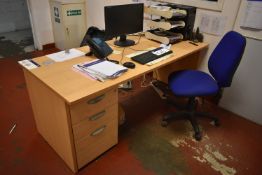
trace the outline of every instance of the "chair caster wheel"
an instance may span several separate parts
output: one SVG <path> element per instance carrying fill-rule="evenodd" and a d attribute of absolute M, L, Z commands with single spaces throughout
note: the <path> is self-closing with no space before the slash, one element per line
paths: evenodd
<path fill-rule="evenodd" d="M 199 141 L 203 138 L 202 137 L 201 133 L 196 133 L 195 132 L 194 137 L 197 141 Z"/>
<path fill-rule="evenodd" d="M 171 117 L 169 115 L 165 115 L 164 117 L 163 115 L 162 121 L 165 121 L 169 119 Z"/>
<path fill-rule="evenodd" d="M 214 120 L 214 124 L 216 127 L 220 126 L 220 124 L 219 120 Z"/>
<path fill-rule="evenodd" d="M 168 123 L 167 121 L 162 120 L 161 123 L 162 128 L 163 127 L 167 127 Z"/>
<path fill-rule="evenodd" d="M 166 100 L 166 104 L 172 106 L 172 101 L 168 99 Z"/>

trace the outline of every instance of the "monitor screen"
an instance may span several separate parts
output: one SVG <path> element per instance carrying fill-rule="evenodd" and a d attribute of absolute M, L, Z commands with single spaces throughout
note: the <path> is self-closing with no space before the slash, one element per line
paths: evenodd
<path fill-rule="evenodd" d="M 124 42 L 126 42 L 126 35 L 143 31 L 143 24 L 144 8 L 144 4 L 142 3 L 138 3 L 134 4 L 119 5 L 113 6 L 107 6 L 104 8 L 105 16 L 105 28 L 106 36 L 109 37 L 115 37 L 120 36 L 120 40 Z M 119 45 L 122 46 L 127 46 L 124 44 L 128 44 L 129 43 L 121 43 L 125 45 Z"/>

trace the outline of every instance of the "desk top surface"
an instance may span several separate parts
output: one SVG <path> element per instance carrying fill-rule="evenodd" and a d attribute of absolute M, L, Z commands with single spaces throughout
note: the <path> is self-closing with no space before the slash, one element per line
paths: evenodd
<path fill-rule="evenodd" d="M 119 77 L 113 80 L 106 80 L 105 82 L 101 82 L 94 80 L 92 80 L 76 72 L 72 69 L 72 65 L 88 61 L 95 59 L 95 57 L 90 57 L 84 56 L 76 58 L 62 62 L 55 62 L 54 64 L 46 65 L 42 63 L 50 59 L 46 56 L 34 58 L 34 60 L 42 66 L 36 69 L 28 70 L 30 72 L 36 77 L 50 88 L 64 99 L 68 103 L 74 103 L 91 95 L 95 93 L 109 89 L 113 87 L 116 87 L 123 82 L 133 79 L 145 73 L 147 73 L 166 65 L 176 61 L 188 55 L 201 50 L 207 48 L 208 44 L 204 43 L 200 43 L 196 46 L 191 44 L 187 41 L 183 41 L 176 44 L 172 45 L 171 49 L 173 50 L 173 56 L 167 59 L 156 64 L 150 66 L 144 65 L 134 62 L 136 64 L 136 69 L 130 69 L 125 73 Z M 142 37 L 137 45 L 130 47 L 138 50 L 144 50 L 151 47 L 159 47 L 159 43 L 152 41 L 146 39 Z M 110 45 L 113 49 L 122 52 L 124 49 L 124 55 L 131 54 L 137 51 L 132 50 L 129 48 L 125 48 L 114 47 L 111 40 Z M 108 59 L 120 60 L 122 53 L 118 54 L 111 54 Z M 84 52 L 86 52 L 90 49 L 86 46 L 78 49 Z M 122 63 L 129 61 L 133 62 L 131 59 L 124 56 Z M 138 37 L 135 37 L 134 40 L 138 40 Z"/>

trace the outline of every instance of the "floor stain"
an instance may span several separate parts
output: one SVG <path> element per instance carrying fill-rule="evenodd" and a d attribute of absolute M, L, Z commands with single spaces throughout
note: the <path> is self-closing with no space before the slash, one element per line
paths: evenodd
<path fill-rule="evenodd" d="M 10 40 L 0 40 L 0 55 L 3 57 L 7 57 L 23 54 L 25 53 L 23 49 L 19 44 L 15 43 Z"/>
<path fill-rule="evenodd" d="M 4 163 L 3 160 L 0 159 L 0 171 L 2 167 L 3 168 L 4 167 Z"/>
<path fill-rule="evenodd" d="M 14 56 L 21 55 L 26 53 L 24 49 L 24 48 L 33 44 L 33 39 L 31 38 L 27 38 L 18 42 L 14 42 L 10 40 L 6 40 L 2 37 L 1 39 L 0 37 L 0 53 L 1 57 L 9 57 Z"/>
<path fill-rule="evenodd" d="M 13 161 L 13 165 L 15 166 L 18 166 L 22 164 L 23 163 L 23 159 L 17 157 L 17 159 L 16 157 Z"/>
<path fill-rule="evenodd" d="M 132 137 L 130 145 L 130 151 L 132 151 L 141 162 L 145 168 L 155 172 L 156 174 L 161 175 L 174 174 L 181 175 L 188 174 L 188 169 L 187 164 L 183 157 L 184 157 L 182 153 L 179 149 L 174 147 L 166 140 L 162 138 L 157 136 L 151 131 L 147 128 L 142 128 L 137 130 L 134 136 Z"/>
<path fill-rule="evenodd" d="M 16 85 L 16 88 L 21 89 L 25 89 L 26 85 L 25 83 L 21 83 L 21 84 Z"/>
<path fill-rule="evenodd" d="M 22 152 L 23 150 L 23 148 L 18 146 L 15 147 L 15 152 L 18 153 Z"/>

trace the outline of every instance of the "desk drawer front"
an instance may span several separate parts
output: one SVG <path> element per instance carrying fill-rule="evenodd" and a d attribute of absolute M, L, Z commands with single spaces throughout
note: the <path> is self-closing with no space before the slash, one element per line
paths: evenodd
<path fill-rule="evenodd" d="M 99 118 L 99 116 L 103 115 L 103 110 L 107 107 L 117 103 L 118 98 L 117 93 L 117 89 L 112 89 L 110 91 L 98 94 L 83 101 L 77 104 L 70 106 L 70 108 L 72 123 L 73 125 L 78 123 L 83 120 L 85 120 L 89 115 L 89 117 L 95 114 L 99 115 L 97 116 L 93 116 L 93 120 L 95 120 L 95 118 Z"/>
<path fill-rule="evenodd" d="M 117 120 L 114 120 L 109 123 L 105 124 L 102 124 L 96 128 L 91 131 L 90 132 L 87 137 L 78 141 L 75 141 L 77 159 L 78 167 L 79 168 L 83 167 L 86 164 L 91 161 L 116 144 L 117 144 L 117 133 L 118 127 Z"/>
<path fill-rule="evenodd" d="M 86 119 L 81 122 L 77 124 L 73 125 L 74 138 L 75 140 L 79 140 L 84 138 L 91 134 L 90 133 L 103 124 L 105 125 L 113 120 L 117 120 L 118 118 L 118 106 L 119 105 L 115 104 L 99 112 L 86 117 Z"/>

